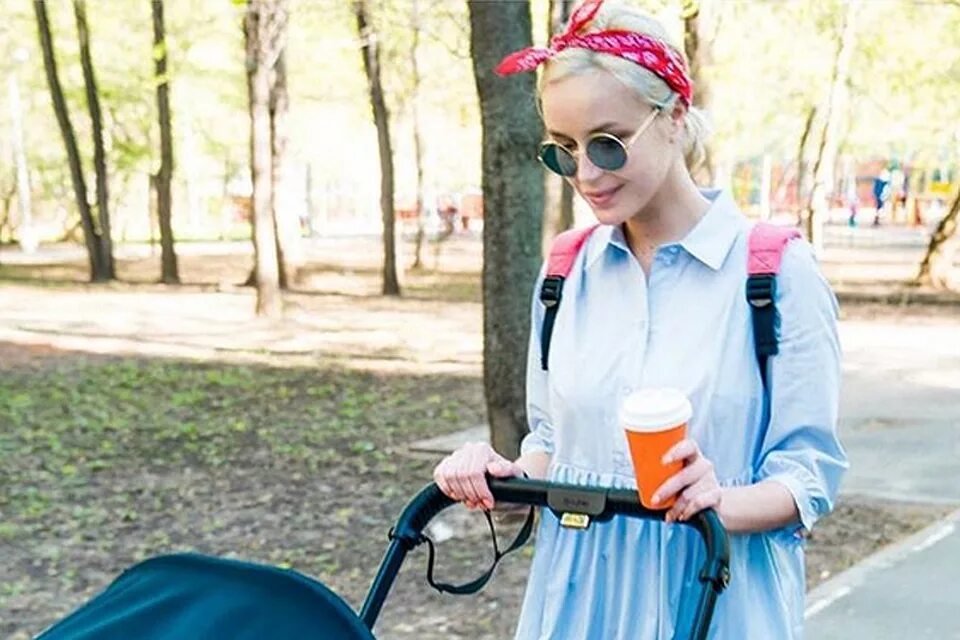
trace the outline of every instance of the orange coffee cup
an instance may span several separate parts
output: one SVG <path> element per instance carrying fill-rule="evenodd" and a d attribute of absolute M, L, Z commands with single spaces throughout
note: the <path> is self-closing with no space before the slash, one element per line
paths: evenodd
<path fill-rule="evenodd" d="M 686 396 L 678 390 L 669 388 L 649 388 L 635 391 L 625 398 L 620 410 L 620 419 L 627 438 L 636 477 L 641 503 L 649 509 L 664 509 L 674 505 L 675 497 L 670 496 L 654 506 L 652 499 L 654 492 L 669 478 L 682 469 L 684 462 L 678 461 L 665 465 L 661 463 L 662 456 L 673 446 L 686 437 L 687 424 L 692 415 L 692 406 Z"/>

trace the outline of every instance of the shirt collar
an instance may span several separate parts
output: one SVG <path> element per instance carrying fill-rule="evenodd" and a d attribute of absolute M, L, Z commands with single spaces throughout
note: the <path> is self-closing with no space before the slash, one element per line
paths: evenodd
<path fill-rule="evenodd" d="M 616 246 L 626 251 L 629 251 L 620 225 L 600 225 L 593 233 L 587 244 L 586 248 L 585 269 L 589 269 L 599 258 L 605 251 L 608 246 Z"/>
<path fill-rule="evenodd" d="M 714 270 L 720 269 L 746 222 L 729 193 L 721 190 L 700 190 L 711 203 L 703 217 L 679 244 L 685 250 L 693 257 Z M 589 268 L 603 253 L 611 245 L 628 253 L 629 249 L 621 225 L 601 225 L 594 233 L 587 245 L 585 268 Z"/>
<path fill-rule="evenodd" d="M 747 222 L 740 213 L 729 192 L 718 190 L 701 190 L 701 192 L 711 203 L 704 216 L 679 244 L 692 256 L 715 271 L 720 269 L 734 244 Z"/>

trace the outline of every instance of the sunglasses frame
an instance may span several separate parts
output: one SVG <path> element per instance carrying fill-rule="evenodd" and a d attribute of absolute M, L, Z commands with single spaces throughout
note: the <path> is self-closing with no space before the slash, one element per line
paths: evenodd
<path fill-rule="evenodd" d="M 649 127 L 662 111 L 659 107 L 654 107 L 653 111 L 649 114 L 637 130 L 630 137 L 626 142 L 614 135 L 606 132 L 599 132 L 592 135 L 588 138 L 583 150 L 571 151 L 561 144 L 553 140 L 544 140 L 541 144 L 536 157 L 544 167 L 556 175 L 567 178 L 576 176 L 579 166 L 579 155 L 584 152 L 592 163 L 603 171 L 616 171 L 625 166 L 628 160 L 628 150 L 634 143 Z M 598 139 L 612 140 L 617 143 L 623 151 L 624 161 L 620 166 L 607 169 L 600 167 L 589 157 L 589 147 L 592 142 Z M 557 153 L 564 153 L 572 159 L 574 166 L 574 171 L 569 175 L 556 170 L 544 161 L 545 150 L 555 148 Z"/>

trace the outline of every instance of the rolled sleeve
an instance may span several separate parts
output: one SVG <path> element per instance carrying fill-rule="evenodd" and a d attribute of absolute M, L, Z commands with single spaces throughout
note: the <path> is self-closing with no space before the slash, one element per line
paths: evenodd
<path fill-rule="evenodd" d="M 534 288 L 531 307 L 531 324 L 526 375 L 526 403 L 528 427 L 530 431 L 521 441 L 521 455 L 537 452 L 554 453 L 554 431 L 550 416 L 549 407 L 548 374 L 542 370 L 540 360 L 540 341 L 544 311 L 539 299 L 539 293 L 545 272 L 544 266 Z"/>
<path fill-rule="evenodd" d="M 770 419 L 762 444 L 755 481 L 771 480 L 783 484 L 795 499 L 803 530 L 810 531 L 818 519 L 832 511 L 842 477 L 848 466 L 847 457 L 838 437 L 837 426 L 841 377 L 839 341 L 837 331 L 837 301 L 819 270 L 809 245 L 805 242 L 794 241 L 787 247 L 778 279 L 779 354 L 769 359 Z M 789 528 L 796 534 L 796 525 Z"/>

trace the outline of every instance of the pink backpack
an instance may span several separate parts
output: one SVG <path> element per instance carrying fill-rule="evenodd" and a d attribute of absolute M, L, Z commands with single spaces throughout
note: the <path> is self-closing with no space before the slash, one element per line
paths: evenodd
<path fill-rule="evenodd" d="M 767 361 L 770 356 L 778 353 L 777 312 L 775 304 L 776 292 L 776 276 L 779 272 L 783 254 L 789 241 L 800 237 L 798 230 L 779 227 L 766 223 L 758 223 L 751 230 L 748 242 L 748 254 L 746 296 L 751 309 L 755 350 L 764 386 L 767 385 Z M 573 229 L 563 232 L 554 239 L 550 252 L 545 276 L 540 291 L 540 299 L 546 308 L 541 335 L 541 368 L 547 371 L 550 343 L 554 324 L 562 297 L 563 282 L 571 271 L 576 258 L 589 237 L 600 225 L 585 228 Z"/>

